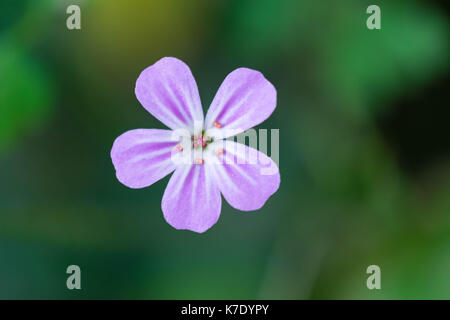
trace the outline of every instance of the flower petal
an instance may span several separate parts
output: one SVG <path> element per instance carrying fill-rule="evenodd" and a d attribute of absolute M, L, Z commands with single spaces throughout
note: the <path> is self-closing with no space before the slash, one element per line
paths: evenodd
<path fill-rule="evenodd" d="M 224 133 L 225 137 L 231 136 L 237 134 L 255 126 L 267 119 L 274 110 L 276 106 L 276 91 L 274 87 L 260 72 L 245 68 L 239 68 L 230 73 L 225 79 L 221 85 L 207 113 L 205 120 L 205 128 L 213 128 L 215 121 L 221 128 L 231 130 L 230 134 Z"/>
<path fill-rule="evenodd" d="M 146 187 L 161 179 L 174 170 L 176 167 L 171 158 L 171 151 L 176 147 L 177 143 L 172 140 L 172 131 L 168 130 L 154 129 L 134 129 L 126 132 L 119 136 L 114 142 L 111 152 L 111 158 L 116 171 L 116 175 L 119 181 L 130 188 L 141 188 Z"/>
<path fill-rule="evenodd" d="M 237 209 L 244 211 L 248 211 L 260 209 L 271 195 L 278 190 L 280 182 L 280 176 L 278 167 L 267 155 L 245 145 L 231 141 L 223 141 L 224 145 L 221 163 L 214 166 L 215 179 L 224 197 L 230 205 Z"/>
<path fill-rule="evenodd" d="M 216 223 L 219 217 L 221 209 L 221 197 L 220 192 L 211 175 L 211 166 L 205 164 L 201 165 L 180 165 L 172 176 L 164 193 L 162 201 L 162 211 L 167 222 L 176 229 L 185 229 L 200 233 L 204 232 Z"/>
<path fill-rule="evenodd" d="M 136 97 L 146 110 L 171 129 L 187 128 L 192 129 L 195 122 L 203 123 L 203 112 L 197 86 L 194 78 L 188 66 L 180 60 L 170 57 L 165 57 L 143 71 L 137 79 L 135 91 Z"/>

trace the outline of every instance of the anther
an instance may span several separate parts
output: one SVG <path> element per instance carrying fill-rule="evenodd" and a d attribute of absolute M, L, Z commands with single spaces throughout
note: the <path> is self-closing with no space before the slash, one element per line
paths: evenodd
<path fill-rule="evenodd" d="M 198 158 L 199 159 L 195 159 L 194 162 L 196 164 L 203 164 L 204 163 L 204 159 Z"/>
<path fill-rule="evenodd" d="M 221 124 L 216 121 L 213 123 L 214 128 L 215 127 L 220 128 L 223 126 Z"/>
<path fill-rule="evenodd" d="M 183 151 L 183 147 L 179 144 L 176 146 L 179 151 Z"/>
<path fill-rule="evenodd" d="M 221 155 L 225 152 L 224 151 L 221 147 L 221 149 L 218 149 L 215 153 L 217 156 Z"/>

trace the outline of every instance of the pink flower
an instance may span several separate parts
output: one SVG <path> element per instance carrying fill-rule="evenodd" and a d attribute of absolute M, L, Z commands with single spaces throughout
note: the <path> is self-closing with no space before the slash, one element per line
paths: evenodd
<path fill-rule="evenodd" d="M 132 188 L 141 188 L 149 186 L 175 170 L 166 188 L 162 200 L 162 211 L 167 222 L 176 229 L 186 229 L 200 233 L 206 231 L 217 222 L 221 209 L 221 193 L 231 206 L 240 210 L 247 211 L 260 209 L 269 197 L 277 191 L 280 181 L 279 169 L 274 162 L 264 154 L 254 149 L 232 141 L 220 139 L 242 132 L 262 122 L 269 117 L 276 107 L 276 89 L 259 71 L 243 68 L 236 69 L 224 79 L 204 119 L 197 86 L 189 67 L 177 58 L 165 57 L 144 70 L 137 79 L 135 91 L 137 98 L 144 108 L 172 130 L 152 129 L 136 129 L 125 132 L 116 139 L 111 150 L 111 156 L 118 180 L 126 186 Z M 180 135 L 175 132 L 185 132 L 189 139 L 180 139 Z M 269 167 L 274 169 L 268 174 L 263 171 Z M 258 161 L 248 161 L 249 157 Z"/>

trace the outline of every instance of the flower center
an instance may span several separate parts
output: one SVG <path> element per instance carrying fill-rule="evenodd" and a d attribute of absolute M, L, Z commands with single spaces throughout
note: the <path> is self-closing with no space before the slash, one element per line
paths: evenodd
<path fill-rule="evenodd" d="M 196 136 L 192 136 L 191 138 L 192 142 L 192 146 L 195 150 L 197 148 L 201 148 L 203 149 L 207 147 L 207 145 L 213 142 L 213 140 L 211 137 L 205 136 L 205 132 L 203 130 L 202 133 L 201 133 Z"/>
<path fill-rule="evenodd" d="M 200 133 L 195 135 L 191 135 L 190 142 L 185 140 L 176 145 L 179 152 L 183 154 L 182 157 L 188 161 L 193 161 L 194 164 L 200 165 L 205 163 L 205 157 L 208 157 L 208 154 L 212 152 L 212 150 L 205 150 L 209 144 L 214 142 L 213 138 L 205 134 L 205 130 Z M 216 152 L 216 155 L 221 155 L 220 154 Z M 188 150 L 185 152 L 185 148 Z"/>

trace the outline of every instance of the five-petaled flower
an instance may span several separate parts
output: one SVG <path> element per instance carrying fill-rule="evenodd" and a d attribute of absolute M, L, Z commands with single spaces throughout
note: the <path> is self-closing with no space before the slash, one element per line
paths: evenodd
<path fill-rule="evenodd" d="M 188 66 L 177 58 L 165 57 L 144 70 L 137 79 L 135 91 L 137 98 L 144 108 L 172 130 L 154 129 L 136 129 L 125 132 L 115 140 L 111 152 L 111 156 L 118 180 L 126 186 L 132 188 L 141 188 L 149 186 L 175 170 L 166 188 L 162 200 L 162 211 L 167 222 L 176 229 L 186 229 L 200 233 L 205 231 L 216 223 L 221 214 L 221 193 L 229 204 L 239 210 L 247 211 L 260 209 L 269 197 L 277 191 L 280 183 L 280 177 L 278 167 L 268 156 L 250 147 L 228 140 L 221 140 L 251 128 L 267 119 L 276 107 L 276 89 L 260 72 L 245 68 L 236 69 L 224 79 L 204 119 L 197 85 Z M 187 132 L 188 139 L 182 139 L 183 132 Z"/>

